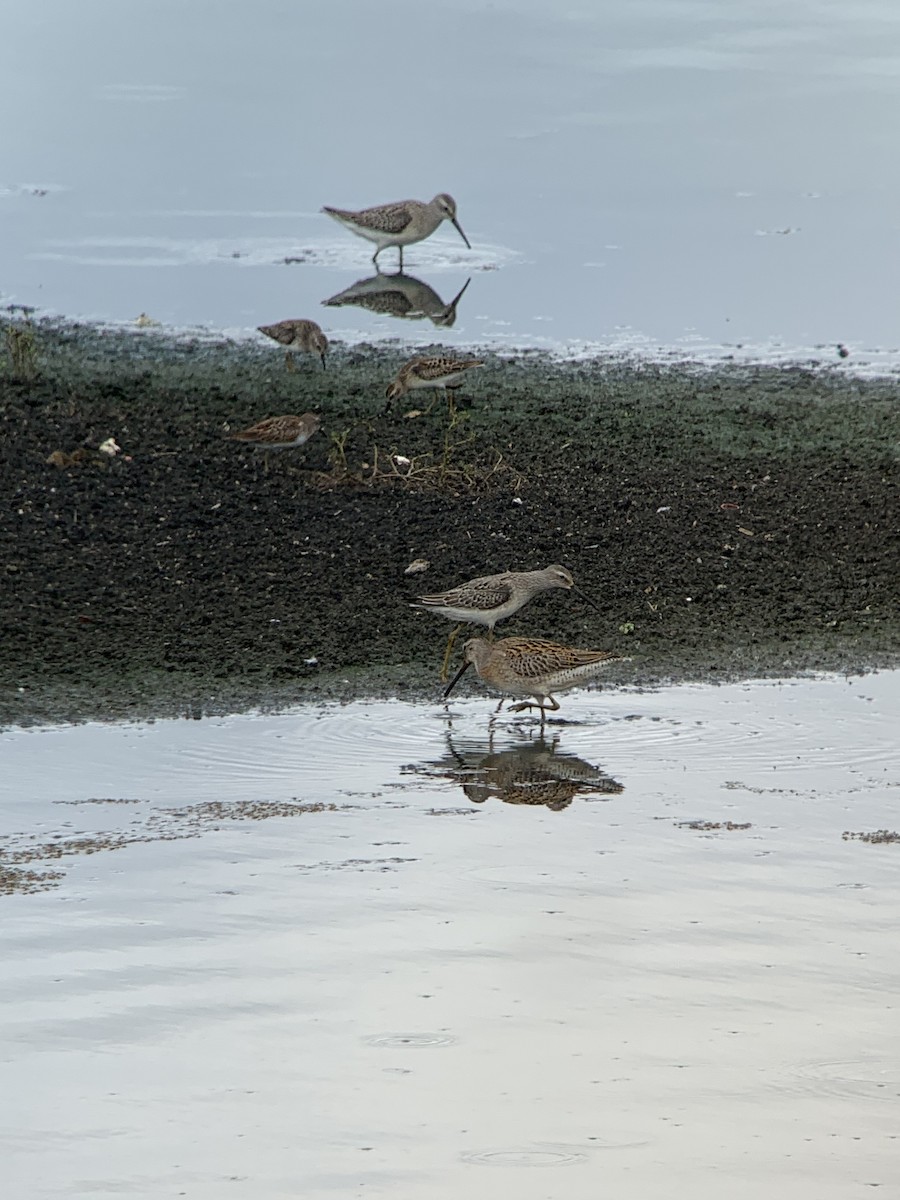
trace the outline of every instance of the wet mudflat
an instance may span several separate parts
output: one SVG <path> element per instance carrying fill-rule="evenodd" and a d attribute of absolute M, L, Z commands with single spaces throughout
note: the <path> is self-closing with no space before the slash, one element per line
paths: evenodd
<path fill-rule="evenodd" d="M 844 837 L 895 829 L 900 766 L 893 733 L 900 678 L 890 672 L 870 676 L 572 694 L 557 723 L 495 717 L 487 699 L 431 707 L 394 701 L 301 707 L 278 715 L 10 731 L 4 740 L 3 862 L 14 869 L 59 873 L 3 898 L 5 1174 L 10 1193 L 43 1199 L 96 1195 L 234 1197 L 514 1194 L 529 1200 L 560 1194 L 592 1200 L 599 1188 L 626 1195 L 840 1200 L 898 1188 L 896 1109 L 900 1080 L 896 995 L 897 843 Z"/>
<path fill-rule="evenodd" d="M 0 483 L 8 502 L 0 520 L 3 561 L 0 721 L 15 722 L 230 711 L 309 698 L 434 693 L 447 622 L 409 609 L 407 600 L 481 574 L 563 563 L 602 611 L 561 595 L 539 598 L 501 629 L 629 655 L 633 662 L 615 678 L 634 682 L 788 674 L 807 669 L 853 671 L 897 661 L 898 630 L 898 408 L 894 381 L 857 378 L 840 368 L 658 365 L 613 358 L 566 364 L 536 355 L 486 356 L 452 421 L 442 400 L 431 410 L 407 397 L 385 412 L 384 388 L 408 353 L 403 348 L 335 347 L 327 372 L 309 362 L 290 375 L 279 347 L 37 322 L 32 329 L 31 377 L 0 373 L 0 404 L 8 432 L 0 448 Z M 225 435 L 267 415 L 313 410 L 323 427 L 302 449 L 264 465 Z M 110 459 L 98 450 L 111 437 L 122 451 Z M 421 574 L 404 574 L 417 559 L 429 564 Z"/>
<path fill-rule="evenodd" d="M 838 1199 L 897 1191 L 897 823 L 896 674 L 857 674 L 898 663 L 898 428 L 891 189 L 897 12 L 882 0 L 860 13 L 805 5 L 610 4 L 579 10 L 519 0 L 440 11 L 392 0 L 389 15 L 339 0 L 315 10 L 225 4 L 216 23 L 179 11 L 177 37 L 155 12 L 17 6 L 0 47 L 5 104 L 0 345 L 0 976 L 4 989 L 4 1188 L 17 1197 L 516 1196 Z M 602 692 L 572 696 L 544 731 L 465 697 L 435 704 L 445 624 L 406 603 L 474 574 L 563 562 L 602 611 L 560 595 L 542 597 L 504 628 L 629 655 Z M 368 203 L 453 190 L 473 248 L 450 232 L 413 247 L 403 276 L 373 276 L 369 247 L 331 225 L 319 205 Z M 412 401 L 384 409 L 385 382 L 428 342 L 487 359 L 456 414 Z M 322 425 L 308 446 L 269 469 L 225 436 L 268 415 L 312 410 Z M 282 353 L 252 333 L 258 324 L 300 314 L 322 320 L 335 347 L 328 371 L 285 372 Z M 357 117 L 375 90 L 380 127 L 401 126 L 406 146 L 441 147 L 439 179 Z M 49 312 L 129 323 L 130 331 L 39 318 Z M 285 152 L 283 113 L 298 114 L 299 153 Z M 707 686 L 821 671 L 826 677 Z"/>

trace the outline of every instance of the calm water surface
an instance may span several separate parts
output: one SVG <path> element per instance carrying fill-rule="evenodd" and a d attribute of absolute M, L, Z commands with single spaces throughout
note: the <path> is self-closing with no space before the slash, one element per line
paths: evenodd
<path fill-rule="evenodd" d="M 188 1195 L 199 1199 L 497 1197 L 691 1196 L 697 1200 L 839 1200 L 900 1189 L 896 1118 L 900 1087 L 896 930 L 900 911 L 899 845 L 846 840 L 843 833 L 897 828 L 900 763 L 895 734 L 900 673 L 867 677 L 571 695 L 543 736 L 529 719 L 491 718 L 492 701 L 461 701 L 450 707 L 368 702 L 266 716 L 3 733 L 2 848 L 24 868 L 60 871 L 50 890 L 0 897 L 4 1175 L 6 1194 L 31 1200 Z"/>
<path fill-rule="evenodd" d="M 112 0 L 5 5 L 0 53 L 0 259 L 0 300 L 65 314 L 128 321 L 144 312 L 163 323 L 240 331 L 291 315 L 315 315 L 337 337 L 552 347 L 573 353 L 599 346 L 710 358 L 724 352 L 778 358 L 810 351 L 835 362 L 838 341 L 850 347 L 849 367 L 900 365 L 896 316 L 900 173 L 895 124 L 900 105 L 900 7 L 891 0 L 741 0 L 598 0 L 589 4 L 461 0 L 450 7 L 397 0 L 289 4 L 274 0 L 123 5 Z M 454 193 L 473 251 L 450 229 L 408 255 L 407 272 L 447 303 L 470 278 L 452 330 L 421 319 L 399 321 L 357 306 L 320 307 L 372 273 L 369 247 L 319 214 L 323 202 L 352 208 L 408 196 L 426 199 L 441 189 Z"/>

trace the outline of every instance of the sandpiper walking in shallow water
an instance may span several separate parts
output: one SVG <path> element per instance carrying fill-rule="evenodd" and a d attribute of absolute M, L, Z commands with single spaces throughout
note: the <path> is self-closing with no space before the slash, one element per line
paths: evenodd
<path fill-rule="evenodd" d="M 466 641 L 464 662 L 444 693 L 446 698 L 470 665 L 474 665 L 481 679 L 496 690 L 516 696 L 534 697 L 535 703 L 528 699 L 510 707 L 510 713 L 539 707 L 543 723 L 548 708 L 554 712 L 560 707 L 553 694 L 577 686 L 594 678 L 613 662 L 629 660 L 612 652 L 577 649 L 540 639 L 510 637 L 494 643 L 480 637 Z"/>
<path fill-rule="evenodd" d="M 246 429 L 230 435 L 230 440 L 241 442 L 263 452 L 265 456 L 265 470 L 268 474 L 268 456 L 270 452 L 295 448 L 303 446 L 320 427 L 320 418 L 311 411 L 300 416 L 288 415 L 267 418 Z"/>
<path fill-rule="evenodd" d="M 469 249 L 471 246 L 457 218 L 457 207 L 454 198 L 446 193 L 440 193 L 427 203 L 415 200 L 407 200 L 380 205 L 358 211 L 352 211 L 326 206 L 321 210 L 357 235 L 375 243 L 377 248 L 372 260 L 377 265 L 378 254 L 387 247 L 396 246 L 399 250 L 399 267 L 403 271 L 403 247 L 423 240 L 430 236 L 444 220 L 450 220 Z"/>
<path fill-rule="evenodd" d="M 569 571 L 556 563 L 543 569 L 526 572 L 507 572 L 473 579 L 441 593 L 419 596 L 410 606 L 435 613 L 459 623 L 449 638 L 442 666 L 441 679 L 447 680 L 450 656 L 458 633 L 464 624 L 482 625 L 492 632 L 496 623 L 511 616 L 541 592 L 557 589 L 573 591 L 594 607 L 599 607 L 575 586 L 573 578 Z"/>
<path fill-rule="evenodd" d="M 433 388 L 442 389 L 446 395 L 448 390 L 456 389 L 462 386 L 462 378 L 466 371 L 483 366 L 485 360 L 471 359 L 457 359 L 445 356 L 431 356 L 413 359 L 404 364 L 396 377 L 386 389 L 386 396 L 389 403 L 410 391 L 425 388 Z"/>
<path fill-rule="evenodd" d="M 328 347 L 328 340 L 318 324 L 308 319 L 287 319 L 277 323 L 258 327 L 258 331 L 285 347 L 287 351 L 286 364 L 288 370 L 294 371 L 293 351 L 314 354 L 320 358 L 324 370 L 326 366 L 326 354 Z"/>

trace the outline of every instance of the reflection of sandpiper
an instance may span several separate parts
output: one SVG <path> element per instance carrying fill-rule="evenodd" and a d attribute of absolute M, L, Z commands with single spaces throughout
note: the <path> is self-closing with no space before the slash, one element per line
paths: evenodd
<path fill-rule="evenodd" d="M 481 679 L 496 690 L 516 696 L 534 697 L 511 706 L 510 713 L 538 707 L 544 722 L 548 705 L 552 712 L 560 707 L 553 694 L 592 680 L 614 661 L 628 661 L 612 652 L 577 649 L 540 639 L 510 637 L 494 643 L 480 637 L 466 641 L 464 663 L 443 693 L 448 696 L 469 666 L 474 664 Z"/>
<path fill-rule="evenodd" d="M 450 220 L 469 249 L 471 246 L 457 218 L 457 207 L 454 198 L 446 193 L 440 193 L 427 203 L 415 200 L 408 200 L 380 205 L 357 211 L 353 211 L 324 206 L 322 211 L 359 236 L 376 243 L 377 248 L 372 260 L 375 264 L 381 251 L 391 245 L 399 249 L 399 267 L 403 269 L 403 247 L 426 239 L 446 220 Z"/>
<path fill-rule="evenodd" d="M 448 733 L 447 740 L 449 755 L 430 765 L 427 773 L 458 782 L 469 800 L 479 804 L 493 797 L 512 805 L 546 806 L 555 812 L 568 807 L 576 796 L 598 796 L 604 799 L 623 793 L 624 786 L 599 768 L 574 755 L 558 752 L 558 736 L 548 743 L 542 736 L 535 740 L 495 750 L 492 736 L 487 743 L 457 741 Z"/>
<path fill-rule="evenodd" d="M 448 304 L 425 282 L 403 273 L 379 274 L 358 281 L 343 291 L 322 302 L 325 307 L 356 306 L 376 314 L 411 320 L 429 319 L 436 327 L 450 328 L 455 324 L 458 304 L 470 283 L 470 278 Z"/>
<path fill-rule="evenodd" d="M 326 366 L 326 354 L 328 347 L 328 340 L 318 324 L 308 319 L 288 319 L 272 324 L 258 327 L 258 331 L 287 348 L 286 365 L 291 372 L 294 368 L 293 351 L 312 354 L 319 356 L 324 370 Z"/>

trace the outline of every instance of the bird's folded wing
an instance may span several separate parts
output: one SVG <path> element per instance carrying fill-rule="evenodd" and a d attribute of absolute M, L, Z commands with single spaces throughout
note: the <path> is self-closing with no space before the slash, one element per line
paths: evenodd
<path fill-rule="evenodd" d="M 402 204 L 386 205 L 362 211 L 358 215 L 359 223 L 371 228 L 387 233 L 399 233 L 406 229 L 412 219 L 412 213 L 406 205 Z"/>
<path fill-rule="evenodd" d="M 484 583 L 474 581 L 445 593 L 419 597 L 419 603 L 425 607 L 460 607 L 469 608 L 479 611 L 488 611 L 506 604 L 510 600 L 512 590 L 510 585 L 496 582 Z"/>

